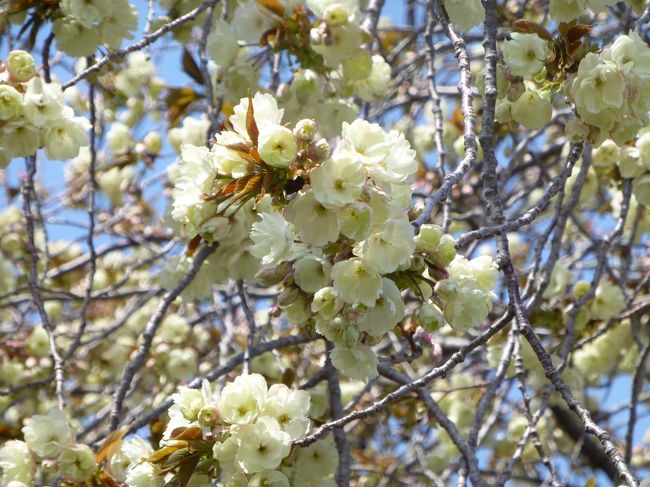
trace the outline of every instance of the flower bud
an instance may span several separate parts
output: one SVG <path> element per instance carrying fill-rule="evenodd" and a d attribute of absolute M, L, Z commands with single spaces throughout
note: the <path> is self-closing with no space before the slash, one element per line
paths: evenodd
<path fill-rule="evenodd" d="M 443 356 L 443 350 L 441 346 L 438 342 L 433 342 L 431 345 L 430 356 L 434 364 L 438 364 L 442 362 Z"/>
<path fill-rule="evenodd" d="M 157 99 L 161 95 L 162 91 L 166 88 L 166 84 L 164 80 L 160 77 L 154 76 L 149 81 L 147 85 L 149 89 L 149 92 L 152 98 Z"/>
<path fill-rule="evenodd" d="M 426 330 L 433 332 L 439 329 L 446 323 L 442 311 L 434 303 L 424 303 L 418 312 L 416 318 L 417 324 Z"/>
<path fill-rule="evenodd" d="M 325 139 L 319 139 L 310 145 L 308 154 L 310 159 L 317 161 L 322 161 L 328 158 L 330 151 L 330 147 L 328 143 Z"/>
<path fill-rule="evenodd" d="M 159 154 L 162 147 L 162 141 L 161 137 L 158 132 L 154 131 L 149 131 L 151 132 L 147 133 L 143 140 L 144 145 L 147 152 L 152 155 L 156 155 Z"/>
<path fill-rule="evenodd" d="M 20 114 L 22 110 L 23 102 L 23 97 L 16 89 L 8 85 L 0 85 L 0 120 L 8 120 Z"/>
<path fill-rule="evenodd" d="M 28 52 L 21 50 L 14 50 L 9 53 L 6 62 L 7 67 L 11 75 L 16 81 L 23 82 L 29 81 L 36 73 L 34 58 Z"/>
<path fill-rule="evenodd" d="M 296 125 L 293 132 L 295 137 L 300 141 L 305 142 L 310 142 L 313 140 L 317 130 L 317 127 L 315 121 L 308 119 L 301 119 Z"/>
<path fill-rule="evenodd" d="M 618 160 L 619 154 L 619 146 L 613 141 L 609 139 L 603 142 L 600 146 L 593 151 L 592 156 L 592 162 L 595 167 L 603 167 L 608 168 L 614 166 Z"/>
<path fill-rule="evenodd" d="M 423 273 L 427 267 L 424 258 L 420 255 L 413 255 L 406 270 L 410 270 L 418 273 L 419 274 Z"/>
<path fill-rule="evenodd" d="M 309 319 L 310 315 L 309 307 L 310 305 L 310 301 L 308 297 L 303 294 L 301 294 L 297 299 L 290 304 L 282 308 L 287 319 L 292 323 L 300 325 Z"/>
<path fill-rule="evenodd" d="M 413 336 L 416 341 L 422 345 L 427 346 L 431 346 L 433 343 L 433 337 L 432 333 L 431 333 L 420 326 L 418 326 Z"/>
<path fill-rule="evenodd" d="M 277 303 L 281 306 L 287 306 L 297 300 L 300 296 L 300 290 L 298 287 L 290 286 L 283 290 L 278 297 Z"/>
<path fill-rule="evenodd" d="M 565 134 L 567 138 L 573 142 L 579 142 L 584 140 L 588 137 L 590 130 L 589 126 L 577 118 L 573 118 L 567 123 L 565 127 Z"/>
<path fill-rule="evenodd" d="M 344 328 L 341 338 L 342 338 L 342 345 L 349 347 L 354 347 L 359 341 L 360 330 L 354 325 L 349 325 Z"/>
<path fill-rule="evenodd" d="M 520 81 L 521 82 L 514 82 L 509 85 L 506 95 L 507 99 L 511 102 L 517 101 L 525 91 L 525 87 L 524 83 Z"/>
<path fill-rule="evenodd" d="M 573 289 L 573 293 L 576 299 L 580 299 L 589 292 L 591 288 L 591 284 L 587 281 L 583 280 L 578 280 L 574 285 Z"/>
<path fill-rule="evenodd" d="M 285 261 L 274 267 L 268 267 L 260 269 L 256 275 L 257 280 L 264 286 L 272 286 L 277 284 L 281 282 L 291 270 L 292 266 L 290 262 Z"/>
<path fill-rule="evenodd" d="M 41 326 L 34 327 L 26 342 L 27 349 L 31 355 L 38 357 L 44 357 L 48 355 L 50 351 L 49 337 L 47 331 Z"/>
<path fill-rule="evenodd" d="M 447 267 L 452 260 L 456 257 L 455 241 L 452 236 L 448 234 L 444 234 L 441 238 L 438 246 L 432 254 L 432 258 L 434 262 L 438 264 L 442 267 Z"/>
<path fill-rule="evenodd" d="M 501 123 L 507 123 L 512 120 L 511 109 L 511 104 L 507 98 L 502 98 L 497 100 L 495 111 L 495 120 Z"/>
<path fill-rule="evenodd" d="M 437 248 L 440 242 L 443 232 L 442 228 L 440 226 L 432 224 L 425 224 L 420 227 L 419 234 L 415 236 L 416 250 L 422 252 L 434 252 Z"/>
<path fill-rule="evenodd" d="M 644 165 L 637 148 L 626 146 L 620 149 L 620 156 L 618 162 L 620 174 L 624 178 L 635 178 L 645 171 Z"/>

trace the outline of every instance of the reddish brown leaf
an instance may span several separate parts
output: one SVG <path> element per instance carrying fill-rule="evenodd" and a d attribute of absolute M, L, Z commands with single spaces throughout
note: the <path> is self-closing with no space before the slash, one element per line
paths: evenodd
<path fill-rule="evenodd" d="M 226 186 L 219 191 L 219 195 L 227 195 L 231 194 L 235 191 L 237 190 L 237 180 L 232 180 L 234 181 L 229 182 Z"/>
<path fill-rule="evenodd" d="M 263 6 L 280 17 L 284 17 L 285 13 L 284 7 L 281 4 L 279 0 L 257 0 L 257 3 Z"/>
<path fill-rule="evenodd" d="M 282 383 L 288 387 L 291 387 L 294 382 L 296 377 L 296 373 L 294 369 L 290 368 L 286 368 L 282 375 Z"/>
<path fill-rule="evenodd" d="M 260 39 L 259 44 L 260 47 L 270 46 L 270 47 L 274 48 L 277 46 L 280 39 L 282 35 L 282 30 L 279 28 L 272 28 L 263 33 Z"/>
<path fill-rule="evenodd" d="M 261 188 L 264 175 L 259 174 L 254 176 L 250 177 L 243 189 L 244 194 L 249 192 L 258 193 Z"/>
<path fill-rule="evenodd" d="M 240 152 L 244 152 L 248 153 L 250 150 L 250 146 L 247 144 L 243 142 L 240 143 L 232 144 L 225 145 L 225 147 L 231 150 L 233 150 L 239 153 Z"/>
<path fill-rule="evenodd" d="M 265 193 L 269 193 L 273 182 L 273 177 L 272 173 L 268 172 L 264 174 L 264 176 L 262 186 L 263 189 Z"/>
<path fill-rule="evenodd" d="M 186 256 L 190 257 L 195 253 L 201 241 L 201 236 L 197 234 L 188 244 L 188 246 L 186 252 Z"/>
<path fill-rule="evenodd" d="M 550 42 L 553 40 L 552 35 L 542 26 L 534 22 L 529 21 L 520 19 L 513 22 L 513 27 L 515 31 L 523 33 L 532 33 L 536 34 L 540 37 Z"/>
<path fill-rule="evenodd" d="M 178 479 L 179 483 L 179 487 L 186 487 L 199 461 L 199 455 L 193 455 L 183 459 L 179 462 Z"/>
<path fill-rule="evenodd" d="M 195 81 L 201 85 L 204 83 L 204 80 L 198 65 L 187 48 L 186 47 L 183 49 L 182 62 L 183 71 L 191 77 Z"/>
<path fill-rule="evenodd" d="M 246 118 L 246 126 L 248 134 L 251 140 L 256 147 L 258 143 L 259 131 L 255 120 L 254 113 L 253 100 L 251 95 L 249 92 L 249 103 Z"/>
<path fill-rule="evenodd" d="M 261 159 L 259 155 L 258 151 L 256 147 L 252 147 L 250 153 L 259 161 L 261 161 Z"/>
<path fill-rule="evenodd" d="M 567 44 L 571 45 L 582 39 L 584 37 L 588 35 L 593 28 L 593 26 L 584 24 L 578 24 L 568 29 L 566 36 Z"/>

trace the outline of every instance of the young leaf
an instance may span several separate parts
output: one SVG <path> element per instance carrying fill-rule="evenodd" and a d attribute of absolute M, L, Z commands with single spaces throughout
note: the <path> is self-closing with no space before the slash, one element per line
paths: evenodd
<path fill-rule="evenodd" d="M 253 100 L 250 92 L 248 97 L 249 103 L 246 118 L 246 128 L 249 136 L 254 145 L 257 146 L 258 142 L 259 132 L 255 119 L 254 114 Z"/>
<path fill-rule="evenodd" d="M 513 27 L 515 31 L 522 33 L 532 33 L 536 34 L 543 39 L 552 42 L 553 39 L 551 34 L 542 26 L 534 22 L 529 21 L 520 19 L 513 23 Z"/>
<path fill-rule="evenodd" d="M 188 244 L 188 246 L 186 252 L 186 256 L 190 257 L 194 254 L 199 245 L 201 241 L 201 236 L 197 234 Z"/>
<path fill-rule="evenodd" d="M 257 3 L 263 6 L 280 17 L 284 17 L 285 13 L 285 10 L 279 0 L 257 0 Z"/>
<path fill-rule="evenodd" d="M 203 77 L 199 68 L 199 67 L 189 51 L 185 46 L 183 50 L 182 61 L 183 71 L 190 76 L 193 80 L 202 85 L 204 82 Z"/>
<path fill-rule="evenodd" d="M 103 445 L 96 455 L 96 460 L 99 465 L 103 460 L 111 457 L 117 450 L 120 446 L 123 438 L 126 432 L 127 431 L 123 429 L 119 429 L 121 430 L 114 431 L 106 438 Z"/>
<path fill-rule="evenodd" d="M 202 431 L 200 427 L 191 427 L 185 429 L 175 436 L 172 435 L 172 439 L 177 440 L 196 440 L 202 438 Z"/>
<path fill-rule="evenodd" d="M 189 481 L 192 476 L 199 461 L 199 455 L 193 455 L 183 459 L 179 462 L 178 479 L 179 483 L 179 487 L 185 487 L 188 485 Z"/>
<path fill-rule="evenodd" d="M 171 87 L 167 89 L 167 94 L 165 101 L 168 107 L 168 112 L 167 116 L 168 122 L 171 127 L 177 126 L 183 114 L 193 102 L 203 98 L 203 95 L 197 93 L 188 87 L 175 88 Z"/>
<path fill-rule="evenodd" d="M 148 457 L 147 461 L 151 463 L 159 463 L 163 461 L 175 452 L 186 447 L 186 444 L 180 444 L 176 445 L 172 445 L 166 446 L 155 452 Z"/>

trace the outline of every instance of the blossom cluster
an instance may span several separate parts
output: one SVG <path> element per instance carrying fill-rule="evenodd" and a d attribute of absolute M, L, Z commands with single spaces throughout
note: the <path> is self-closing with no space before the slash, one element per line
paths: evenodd
<path fill-rule="evenodd" d="M 587 8 L 596 12 L 601 11 L 617 3 L 616 0 L 551 0 L 549 6 L 549 12 L 553 19 L 564 22 L 569 22 L 576 19 L 585 13 Z"/>
<path fill-rule="evenodd" d="M 597 131 L 598 136 L 593 138 L 598 142 L 611 138 L 620 144 L 630 141 L 648 121 L 648 112 L 650 108 L 650 48 L 634 31 L 629 35 L 619 36 L 613 44 L 599 53 L 588 53 L 581 61 L 575 78 L 570 82 L 569 95 L 574 102 L 579 116 L 582 121 Z"/>
<path fill-rule="evenodd" d="M 222 268 L 205 273 L 213 279 L 249 278 L 257 272 L 257 280 L 264 285 L 283 285 L 278 303 L 288 320 L 298 325 L 311 326 L 335 344 L 331 356 L 333 365 L 352 378 L 365 379 L 377 376 L 377 359 L 371 347 L 407 315 L 402 293 L 410 290 L 427 304 L 417 316 L 431 330 L 447 322 L 462 331 L 478 325 L 490 313 L 497 270 L 489 257 L 469 261 L 455 254 L 454 240 L 435 225 L 424 225 L 417 236 L 407 214 L 412 202 L 410 184 L 418 166 L 414 153 L 404 135 L 396 131 L 385 132 L 380 126 L 361 120 L 343 124 L 339 142 L 331 155 L 327 141 L 316 139 L 316 123 L 305 118 L 292 131 L 281 124 L 282 112 L 271 95 L 257 94 L 253 98 L 243 99 L 229 119 L 233 129 L 219 133 L 212 148 L 183 144 L 173 195 L 171 217 L 181 225 L 176 228 L 185 238 L 219 242 L 214 259 Z"/>
<path fill-rule="evenodd" d="M 535 81 L 536 77 L 543 69 L 550 55 L 550 47 L 548 42 L 534 33 L 525 33 L 513 32 L 509 40 L 503 42 L 502 51 L 505 65 L 499 65 L 497 75 L 498 99 L 496 107 L 496 115 L 498 120 L 503 123 L 512 121 L 529 129 L 539 129 L 550 121 L 553 109 L 551 104 L 553 91 Z"/>
<path fill-rule="evenodd" d="M 639 131 L 635 144 L 630 144 L 619 147 L 612 139 L 605 140 L 598 148 L 593 151 L 592 158 L 593 165 L 600 170 L 608 171 L 616 167 L 621 177 L 632 180 L 632 189 L 634 198 L 637 203 L 645 207 L 650 207 L 650 127 L 645 127 Z"/>
<path fill-rule="evenodd" d="M 114 50 L 119 49 L 123 40 L 133 38 L 131 33 L 138 27 L 138 15 L 136 7 L 127 0 L 61 0 L 60 5 L 61 14 L 53 21 L 53 30 L 59 49 L 69 55 L 81 57 L 92 55 L 100 44 L 104 45 Z"/>
<path fill-rule="evenodd" d="M 65 413 L 60 410 L 53 410 L 47 415 L 36 415 L 26 420 L 23 429 L 24 441 L 10 440 L 0 448 L 0 467 L 2 471 L 0 483 L 14 487 L 36 485 L 36 477 L 37 471 L 42 485 L 47 485 L 59 475 L 66 481 L 75 484 L 82 483 L 90 478 L 97 469 L 97 463 L 93 452 L 88 446 L 74 441 L 74 432 Z"/>
<path fill-rule="evenodd" d="M 194 477 L 220 476 L 222 480 L 229 479 L 229 485 L 268 485 L 289 486 L 292 478 L 292 485 L 306 485 L 314 482 L 318 485 L 329 485 L 331 475 L 336 468 L 338 459 L 326 443 L 320 442 L 300 451 L 289 459 L 293 441 L 303 438 L 309 429 L 310 396 L 307 392 L 290 388 L 281 383 L 268 386 L 264 377 L 258 374 L 240 375 L 218 392 L 205 380 L 200 390 L 182 387 L 172 397 L 174 403 L 169 412 L 170 421 L 164 434 L 160 451 L 148 456 L 148 461 L 134 461 L 127 450 L 122 457 L 130 463 L 122 475 L 129 487 L 162 486 L 175 471 L 173 455 L 182 458 L 181 451 L 199 449 L 202 467 L 195 470 Z"/>
<path fill-rule="evenodd" d="M 84 117 L 75 117 L 73 110 L 65 105 L 61 86 L 56 82 L 47 83 L 37 75 L 34 58 L 26 51 L 14 50 L 9 53 L 0 70 L 0 167 L 6 166 L 12 158 L 31 156 L 43 146 L 48 159 L 68 159 L 77 155 L 81 146 L 88 145 L 89 122 Z"/>
<path fill-rule="evenodd" d="M 275 51 L 286 50 L 297 57 L 301 67 L 294 74 L 291 83 L 282 83 L 276 92 L 289 120 L 295 123 L 303 117 L 316 120 L 323 135 L 329 137 L 336 135 L 342 121 L 353 121 L 356 110 L 349 101 L 352 96 L 364 101 L 376 100 L 387 92 L 391 75 L 390 68 L 382 56 L 372 54 L 361 46 L 372 41 L 369 34 L 360 24 L 361 14 L 358 0 L 348 0 L 334 3 L 320 0 L 310 0 L 305 3 L 293 0 L 262 4 L 253 0 L 248 0 L 238 4 L 227 20 L 216 20 L 207 39 L 208 53 L 211 59 L 211 72 L 214 77 L 214 93 L 226 101 L 236 103 L 257 80 L 259 74 L 249 61 L 252 51 L 248 46 L 258 43 L 271 46 Z"/>

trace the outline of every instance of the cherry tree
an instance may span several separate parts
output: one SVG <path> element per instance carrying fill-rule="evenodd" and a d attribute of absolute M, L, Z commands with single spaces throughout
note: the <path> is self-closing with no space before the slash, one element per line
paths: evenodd
<path fill-rule="evenodd" d="M 0 3 L 0 184 L 4 202 L 0 210 L 0 480 L 1 486 L 207 486 L 589 485 L 640 485 L 650 474 L 650 120 L 650 3 L 641 0 L 64 0 L 6 0 Z"/>

